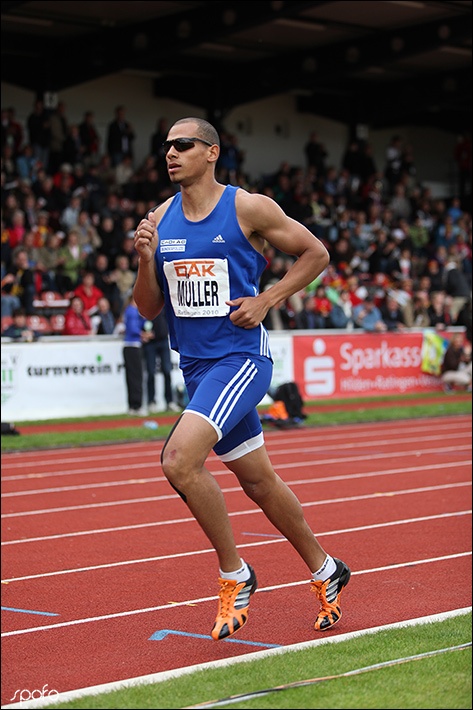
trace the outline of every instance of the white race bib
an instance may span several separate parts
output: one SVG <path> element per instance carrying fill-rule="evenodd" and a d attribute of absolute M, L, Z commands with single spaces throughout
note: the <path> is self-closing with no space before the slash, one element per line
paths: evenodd
<path fill-rule="evenodd" d="M 230 291 L 228 265 L 227 259 L 182 259 L 164 263 L 164 273 L 168 283 L 170 298 L 176 317 L 221 317 L 229 314 L 230 308 L 225 302 L 230 299 Z"/>

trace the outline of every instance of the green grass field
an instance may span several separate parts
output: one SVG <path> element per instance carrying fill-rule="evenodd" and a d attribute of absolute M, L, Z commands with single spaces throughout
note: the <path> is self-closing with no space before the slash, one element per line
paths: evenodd
<path fill-rule="evenodd" d="M 15 426 L 20 431 L 21 436 L 2 435 L 1 442 L 2 452 L 65 446 L 80 446 L 104 443 L 156 440 L 165 439 L 173 425 L 161 423 L 159 414 L 142 419 L 154 419 L 158 424 L 158 429 L 148 429 L 143 426 L 137 426 L 134 418 L 122 415 L 99 417 L 76 418 L 35 422 L 15 422 Z M 472 410 L 471 396 L 440 395 L 440 402 L 438 393 L 419 394 L 379 398 L 358 398 L 349 400 L 356 408 L 344 409 L 347 400 L 328 400 L 306 403 L 308 408 L 316 408 L 305 420 L 304 425 L 317 427 L 340 424 L 361 422 L 378 421 L 461 414 L 471 414 Z M 54 423 L 97 422 L 97 428 L 89 431 L 81 430 L 79 426 L 76 431 L 64 432 L 54 429 Z M 50 431 L 40 434 L 28 431 L 28 424 L 50 424 Z M 130 420 L 130 425 L 112 429 L 106 427 L 108 422 L 126 419 Z M 396 402 L 390 406 L 384 406 L 391 402 Z M 260 407 L 262 413 L 267 407 Z M 333 411 L 335 405 L 341 406 Z M 380 405 L 373 408 L 373 403 Z M 403 403 L 399 404 L 401 398 Z"/>
<path fill-rule="evenodd" d="M 124 683 L 120 689 L 101 694 L 83 694 L 67 702 L 53 703 L 57 708 L 169 708 L 213 707 L 256 708 L 384 708 L 400 709 L 472 708 L 471 657 L 472 621 L 470 608 L 448 619 L 361 635 L 336 643 L 318 643 L 302 649 L 287 648 L 251 655 L 251 660 L 221 667 L 198 669 L 170 679 L 146 683 L 139 679 Z M 395 405 L 372 408 L 370 398 L 360 398 L 355 409 L 344 411 L 340 401 L 340 410 L 329 410 L 336 402 L 319 402 L 305 422 L 305 426 L 324 426 L 360 422 L 465 414 L 471 414 L 471 400 L 447 395 L 439 402 L 429 395 L 407 395 L 401 405 L 397 396 Z M 161 425 L 155 430 L 134 426 L 107 429 L 107 422 L 120 417 L 88 418 L 103 425 L 94 431 L 55 432 L 51 421 L 52 431 L 46 434 L 23 433 L 19 436 L 2 436 L 2 452 L 75 445 L 86 446 L 100 443 L 163 439 L 171 429 L 170 425 Z M 23 425 L 19 422 L 15 424 L 21 432 Z"/>
<path fill-rule="evenodd" d="M 104 694 L 84 696 L 54 706 L 61 708 L 149 708 L 164 709 L 201 707 L 266 708 L 414 708 L 419 709 L 442 708 L 471 708 L 471 612 L 448 619 L 401 629 L 388 629 L 332 644 L 325 644 L 301 650 L 284 649 L 284 653 L 271 653 L 257 661 L 252 653 L 252 660 L 210 669 L 200 670 L 158 683 L 140 683 Z M 246 695 L 239 699 L 234 695 Z"/>

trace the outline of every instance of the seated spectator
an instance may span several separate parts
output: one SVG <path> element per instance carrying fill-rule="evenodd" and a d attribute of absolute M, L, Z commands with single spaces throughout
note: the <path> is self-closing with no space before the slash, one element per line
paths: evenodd
<path fill-rule="evenodd" d="M 28 342 L 32 342 L 39 337 L 38 333 L 28 327 L 27 322 L 27 316 L 24 308 L 16 308 L 12 314 L 12 323 L 2 331 L 2 336 L 11 338 L 17 341 Z"/>
<path fill-rule="evenodd" d="M 316 296 L 307 296 L 303 302 L 303 309 L 295 315 L 295 321 L 297 329 L 323 329 L 327 327 L 325 315 L 318 310 Z"/>
<path fill-rule="evenodd" d="M 112 312 L 108 299 L 102 296 L 98 300 L 97 305 L 97 309 L 91 319 L 95 335 L 113 335 L 116 331 L 116 319 Z"/>
<path fill-rule="evenodd" d="M 431 293 L 431 300 L 428 311 L 430 321 L 429 326 L 439 330 L 444 330 L 452 324 L 452 321 L 446 300 L 446 295 L 444 291 L 439 291 Z"/>
<path fill-rule="evenodd" d="M 10 247 L 13 251 L 17 247 L 22 245 L 25 233 L 27 232 L 26 216 L 22 209 L 19 208 L 14 210 L 12 215 L 10 224 L 6 228 Z"/>
<path fill-rule="evenodd" d="M 63 244 L 59 249 L 58 254 L 61 264 L 58 273 L 61 277 L 62 287 L 61 292 L 72 291 L 77 287 L 81 270 L 85 267 L 87 258 L 87 253 L 82 251 L 79 241 L 80 237 L 79 233 L 75 228 L 70 230 Z"/>
<path fill-rule="evenodd" d="M 19 297 L 14 293 L 12 293 L 12 287 L 16 280 L 14 273 L 6 273 L 1 282 L 1 317 L 12 317 L 15 310 L 21 308 L 21 303 Z"/>
<path fill-rule="evenodd" d="M 388 294 L 385 299 L 380 308 L 380 311 L 382 319 L 385 323 L 388 331 L 400 332 L 406 329 L 406 325 L 401 307 L 396 299 L 393 295 Z"/>
<path fill-rule="evenodd" d="M 74 296 L 71 300 L 70 305 L 65 315 L 65 321 L 63 333 L 65 335 L 77 335 L 84 336 L 93 334 L 93 327 L 90 317 L 85 310 L 84 304 L 80 297 Z"/>
<path fill-rule="evenodd" d="M 439 291 L 443 289 L 443 268 L 440 263 L 437 259 L 430 259 L 427 263 L 423 276 L 430 278 L 430 288 L 431 292 Z"/>
<path fill-rule="evenodd" d="M 122 312 L 123 308 L 118 287 L 114 277 L 113 272 L 109 267 L 109 258 L 104 254 L 98 252 L 95 256 L 92 268 L 94 274 L 96 286 L 101 290 L 110 303 L 114 315 L 117 319 Z"/>
<path fill-rule="evenodd" d="M 98 302 L 104 295 L 102 291 L 95 284 L 95 276 L 93 272 L 89 271 L 84 271 L 81 282 L 74 291 L 74 296 L 80 297 L 84 304 L 86 313 L 90 316 L 96 313 L 98 309 Z"/>
<path fill-rule="evenodd" d="M 281 300 L 269 309 L 263 321 L 263 326 L 268 330 L 286 330 L 294 326 L 292 319 L 294 314 L 289 310 L 287 302 L 285 300 Z M 273 284 L 269 283 L 264 290 L 267 290 L 271 288 Z"/>
<path fill-rule="evenodd" d="M 20 246 L 13 253 L 13 264 L 2 280 L 2 315 L 12 315 L 12 312 L 3 312 L 7 308 L 16 308 L 18 305 L 15 299 L 4 300 L 3 294 L 19 298 L 19 305 L 25 309 L 27 316 L 36 313 L 33 304 L 35 296 L 35 275 L 34 271 L 30 266 L 27 251 Z"/>
<path fill-rule="evenodd" d="M 449 345 L 445 353 L 441 368 L 441 379 L 444 385 L 444 391 L 451 392 L 457 387 L 471 392 L 472 386 L 472 349 L 470 344 L 464 342 L 464 337 L 463 333 L 454 333 L 451 338 Z"/>
<path fill-rule="evenodd" d="M 115 269 L 110 273 L 110 277 L 117 287 L 120 295 L 120 311 L 131 296 L 133 286 L 137 275 L 130 268 L 130 262 L 129 257 L 125 254 L 121 254 L 116 257 L 115 264 Z"/>
<path fill-rule="evenodd" d="M 387 325 L 383 320 L 380 310 L 376 305 L 372 296 L 368 295 L 362 303 L 354 307 L 353 312 L 353 317 L 355 326 L 361 328 L 367 332 L 387 332 Z"/>
<path fill-rule="evenodd" d="M 58 284 L 57 271 L 63 262 L 63 258 L 59 255 L 59 250 L 62 243 L 62 232 L 54 232 L 46 237 L 46 241 L 44 245 L 38 249 L 38 261 L 42 264 L 49 283 L 47 290 L 51 290 L 59 292 L 61 291 Z M 69 289 L 65 289 L 64 293 Z"/>
<path fill-rule="evenodd" d="M 325 286 L 321 285 L 317 286 L 314 296 L 315 302 L 315 309 L 318 314 L 322 317 L 323 321 L 323 328 L 329 327 L 328 320 L 330 312 L 332 308 L 332 304 L 329 298 L 328 298 Z"/>
<path fill-rule="evenodd" d="M 353 330 L 354 326 L 353 317 L 353 306 L 351 302 L 350 294 L 347 289 L 343 289 L 339 294 L 339 298 L 338 302 L 333 304 L 329 316 L 329 325 L 334 328 L 340 329 Z"/>
<path fill-rule="evenodd" d="M 404 321 L 408 327 L 419 328 L 423 329 L 430 327 L 430 319 L 428 311 L 430 300 L 428 292 L 424 290 L 419 290 L 414 293 L 411 306 L 411 307 L 403 309 Z"/>

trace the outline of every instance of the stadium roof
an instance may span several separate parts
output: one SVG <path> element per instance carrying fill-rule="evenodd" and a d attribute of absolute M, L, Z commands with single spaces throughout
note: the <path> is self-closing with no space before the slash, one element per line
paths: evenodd
<path fill-rule="evenodd" d="M 3 0 L 2 5 L 2 81 L 39 93 L 46 91 L 59 92 L 110 74 L 124 72 L 153 77 L 155 94 L 203 108 L 209 116 L 224 115 L 236 106 L 286 92 L 296 96 L 298 110 L 354 125 L 361 123 L 378 129 L 406 124 L 430 126 L 457 133 L 471 129 L 471 1 L 378 0 L 312 2 L 248 2 L 124 1 L 48 1 L 19 2 Z"/>

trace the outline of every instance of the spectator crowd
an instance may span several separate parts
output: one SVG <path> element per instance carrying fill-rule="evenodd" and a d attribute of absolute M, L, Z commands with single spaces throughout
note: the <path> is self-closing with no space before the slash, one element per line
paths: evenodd
<path fill-rule="evenodd" d="M 273 307 L 263 322 L 268 329 L 361 329 L 371 332 L 402 331 L 407 328 L 465 326 L 467 339 L 471 344 L 472 235 L 471 228 L 471 143 L 468 133 L 461 138 L 461 192 L 446 199 L 437 199 L 417 178 L 414 148 L 396 134 L 386 147 L 384 165 L 376 165 L 369 142 L 354 140 L 348 144 L 340 165 L 333 165 L 317 131 L 312 131 L 302 149 L 305 165 L 294 166 L 283 160 L 272 173 L 251 181 L 244 171 L 245 156 L 235 136 L 221 129 L 222 146 L 216 179 L 270 196 L 294 219 L 306 225 L 326 246 L 332 259 L 323 274 L 302 292 Z M 85 111 L 81 123 L 71 124 L 63 101 L 51 112 L 38 98 L 24 126 L 16 120 L 14 107 L 2 110 L 2 334 L 12 333 L 25 318 L 47 315 L 44 294 L 53 294 L 66 305 L 61 328 L 48 330 L 73 335 L 118 333 L 130 301 L 137 268 L 137 257 L 133 245 L 134 227 L 145 213 L 175 193 L 169 180 L 161 147 L 168 128 L 166 120 L 160 117 L 149 140 L 149 153 L 141 164 L 136 164 L 134 152 L 135 133 L 124 106 L 117 106 L 103 146 L 90 109 Z M 271 288 L 285 273 L 292 260 L 268 245 L 264 252 L 268 265 L 261 278 L 261 290 Z"/>

